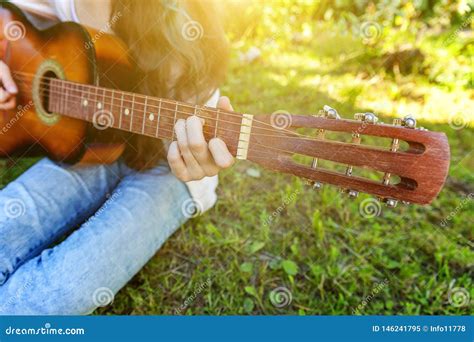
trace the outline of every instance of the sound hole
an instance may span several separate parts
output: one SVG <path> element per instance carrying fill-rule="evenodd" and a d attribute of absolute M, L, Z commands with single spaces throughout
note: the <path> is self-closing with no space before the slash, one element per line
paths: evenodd
<path fill-rule="evenodd" d="M 51 86 L 53 79 L 65 79 L 64 71 L 59 63 L 51 59 L 49 60 L 45 60 L 40 66 L 37 71 L 34 79 L 32 92 L 37 114 L 43 123 L 47 125 L 53 125 L 57 123 L 61 116 L 58 114 L 50 111 Z"/>

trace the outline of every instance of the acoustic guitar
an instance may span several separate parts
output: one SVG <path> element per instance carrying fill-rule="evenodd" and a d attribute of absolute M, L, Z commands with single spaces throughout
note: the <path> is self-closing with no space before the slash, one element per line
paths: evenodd
<path fill-rule="evenodd" d="M 326 105 L 317 115 L 294 115 L 284 112 L 276 112 L 270 115 L 253 115 L 221 110 L 177 101 L 138 94 L 129 89 L 135 78 L 125 45 L 114 36 L 91 30 L 74 23 L 60 23 L 44 31 L 37 30 L 13 4 L 0 3 L 0 57 L 10 68 L 19 87 L 17 110 L 2 113 L 0 125 L 0 156 L 24 155 L 38 148 L 52 159 L 74 163 L 111 163 L 121 155 L 124 149 L 123 143 L 109 143 L 90 141 L 90 130 L 108 131 L 121 130 L 165 140 L 174 140 L 173 126 L 177 120 L 194 114 L 205 119 L 204 134 L 207 140 L 218 137 L 224 141 L 233 155 L 238 159 L 251 161 L 271 170 L 292 174 L 306 179 L 318 189 L 324 183 L 340 186 L 352 198 L 362 191 L 374 195 L 392 207 L 399 201 L 426 204 L 431 202 L 442 188 L 448 172 L 450 155 L 446 134 L 419 129 L 413 116 L 397 119 L 391 125 L 378 122 L 374 113 L 357 113 L 354 120 L 341 119 L 336 110 Z"/>

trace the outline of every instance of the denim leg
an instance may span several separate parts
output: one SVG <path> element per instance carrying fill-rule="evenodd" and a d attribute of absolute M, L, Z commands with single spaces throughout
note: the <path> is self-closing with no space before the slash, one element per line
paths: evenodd
<path fill-rule="evenodd" d="M 2 285 L 17 268 L 31 258 L 38 255 L 42 250 L 50 245 L 71 229 L 76 227 L 90 217 L 105 200 L 107 194 L 115 187 L 119 180 L 119 168 L 118 164 L 107 166 L 74 167 L 57 164 L 48 159 L 42 159 L 5 188 L 0 191 L 0 285 Z"/>
<path fill-rule="evenodd" d="M 141 173 L 130 172 L 122 180 L 102 207 L 85 223 L 64 241 L 53 248 L 43 251 L 41 255 L 29 261 L 20 267 L 0 289 L 0 314 L 86 314 L 92 312 L 97 307 L 108 303 L 113 297 L 147 262 L 174 231 L 188 219 L 182 210 L 182 205 L 191 198 L 185 185 L 173 176 L 166 166 L 159 166 L 152 170 Z"/>

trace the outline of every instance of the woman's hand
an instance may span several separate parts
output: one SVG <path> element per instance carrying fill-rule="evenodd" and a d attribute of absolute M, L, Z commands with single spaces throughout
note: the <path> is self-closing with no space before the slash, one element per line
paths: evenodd
<path fill-rule="evenodd" d="M 15 108 L 16 104 L 16 94 L 18 93 L 18 89 L 13 79 L 9 68 L 4 62 L 0 61 L 0 110 L 10 110 Z"/>
<path fill-rule="evenodd" d="M 175 176 L 184 182 L 201 179 L 206 176 L 214 176 L 222 169 L 230 167 L 234 162 L 233 156 L 230 153 L 224 141 L 218 138 L 213 138 L 207 144 L 203 134 L 203 120 L 194 115 L 185 120 L 178 120 L 174 128 L 176 133 L 177 141 L 173 141 L 170 145 L 167 158 L 171 169 Z M 224 110 L 233 110 L 228 97 L 220 97 L 217 107 Z"/>

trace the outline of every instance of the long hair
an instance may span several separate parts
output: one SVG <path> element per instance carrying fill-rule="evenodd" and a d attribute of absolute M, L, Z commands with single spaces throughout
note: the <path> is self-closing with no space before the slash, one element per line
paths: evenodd
<path fill-rule="evenodd" d="M 112 0 L 111 17 L 119 20 L 111 20 L 114 33 L 123 40 L 130 50 L 130 56 L 141 79 L 136 91 L 143 94 L 189 102 L 195 104 L 203 104 L 212 94 L 222 82 L 224 78 L 228 59 L 228 45 L 216 6 L 213 1 L 187 0 Z M 124 155 L 125 162 L 136 170 L 152 167 L 165 157 L 165 151 L 160 140 L 132 134 L 128 140 Z"/>

